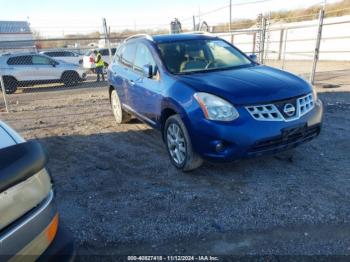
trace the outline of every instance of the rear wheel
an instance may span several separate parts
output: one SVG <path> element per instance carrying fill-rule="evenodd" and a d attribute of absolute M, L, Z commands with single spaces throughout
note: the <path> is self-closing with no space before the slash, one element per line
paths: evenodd
<path fill-rule="evenodd" d="M 67 72 L 63 73 L 62 78 L 62 82 L 63 82 L 65 86 L 69 87 L 78 85 L 80 78 L 77 72 L 71 71 L 69 72 Z"/>
<path fill-rule="evenodd" d="M 201 166 L 203 162 L 202 158 L 193 150 L 192 144 L 187 129 L 184 124 L 179 115 L 173 115 L 167 119 L 164 130 L 164 136 L 166 143 L 167 150 L 171 161 L 174 166 L 179 169 L 183 171 L 190 171 L 195 169 Z"/>
<path fill-rule="evenodd" d="M 17 90 L 18 83 L 16 79 L 10 76 L 4 76 L 3 79 L 6 94 L 12 94 L 16 92 Z"/>
<path fill-rule="evenodd" d="M 118 124 L 126 123 L 130 121 L 132 117 L 131 115 L 122 109 L 122 106 L 118 95 L 116 90 L 112 90 L 111 95 L 111 105 L 114 116 L 117 123 Z"/>

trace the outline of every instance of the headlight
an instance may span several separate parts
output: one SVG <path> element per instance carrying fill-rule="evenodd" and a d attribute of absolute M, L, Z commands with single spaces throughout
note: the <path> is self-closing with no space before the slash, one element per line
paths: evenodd
<path fill-rule="evenodd" d="M 208 93 L 204 93 L 200 92 L 201 93 L 195 93 L 194 96 L 195 98 L 198 102 L 206 118 L 210 120 L 223 121 L 232 121 L 238 118 L 239 114 L 235 108 L 235 107 L 225 100 L 221 98 L 214 95 Z"/>

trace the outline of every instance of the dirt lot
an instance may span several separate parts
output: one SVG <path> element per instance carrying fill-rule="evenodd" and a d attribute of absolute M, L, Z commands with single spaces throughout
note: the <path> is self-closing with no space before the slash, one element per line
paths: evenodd
<path fill-rule="evenodd" d="M 35 90 L 9 96 L 11 114 L 2 113 L 0 118 L 10 124 L 27 139 L 36 139 L 44 145 L 50 156 L 49 167 L 53 175 L 57 192 L 56 198 L 62 221 L 73 231 L 79 254 L 217 254 L 350 254 L 350 83 L 349 70 L 318 74 L 320 96 L 326 107 L 323 131 L 318 139 L 295 150 L 294 154 L 254 159 L 225 164 L 206 163 L 202 168 L 188 175 L 175 170 L 170 163 L 158 132 L 137 121 L 119 126 L 115 125 L 109 105 L 106 86 L 89 83 L 74 89 L 55 88 Z M 324 89 L 322 84 L 337 83 L 340 88 Z"/>

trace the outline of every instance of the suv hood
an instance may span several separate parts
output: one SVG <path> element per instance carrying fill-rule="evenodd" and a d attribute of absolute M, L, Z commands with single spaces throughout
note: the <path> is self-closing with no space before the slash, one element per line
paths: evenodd
<path fill-rule="evenodd" d="M 290 73 L 269 67 L 260 65 L 254 66 L 229 70 L 217 71 L 187 75 L 183 75 L 179 76 L 179 80 L 189 85 L 197 91 L 211 93 L 221 97 L 237 105 L 243 105 L 269 102 L 287 99 L 293 97 L 310 93 L 312 90 L 309 84 L 304 80 Z"/>

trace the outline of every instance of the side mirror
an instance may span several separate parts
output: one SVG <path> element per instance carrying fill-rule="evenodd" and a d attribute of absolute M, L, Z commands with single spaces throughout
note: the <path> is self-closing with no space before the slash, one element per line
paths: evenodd
<path fill-rule="evenodd" d="M 148 78 L 152 78 L 153 76 L 153 69 L 152 65 L 144 65 L 143 68 L 143 72 L 144 76 Z"/>
<path fill-rule="evenodd" d="M 255 54 L 251 54 L 250 56 L 249 54 L 249 58 L 255 62 L 259 62 L 257 60 L 257 56 Z"/>
<path fill-rule="evenodd" d="M 57 62 L 52 60 L 51 62 L 50 60 L 50 63 L 52 67 L 56 67 L 56 66 L 58 63 Z"/>

